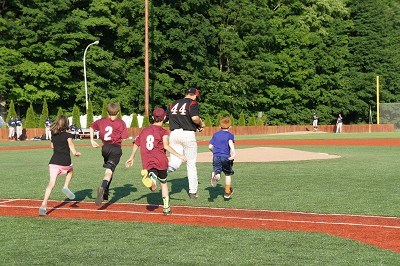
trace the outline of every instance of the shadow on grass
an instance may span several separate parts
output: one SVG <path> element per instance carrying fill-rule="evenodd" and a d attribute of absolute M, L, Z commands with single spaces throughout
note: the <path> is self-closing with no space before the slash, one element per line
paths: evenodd
<path fill-rule="evenodd" d="M 136 192 L 137 192 L 137 188 L 132 186 L 132 184 L 125 184 L 124 186 L 120 187 L 112 187 L 109 189 L 110 193 L 110 197 L 112 195 L 108 202 L 106 202 L 101 208 L 100 206 L 99 210 L 107 209 L 106 208 L 114 203 L 118 202 L 121 199 L 130 195 L 131 193 Z"/>
<path fill-rule="evenodd" d="M 147 204 L 146 208 L 148 211 L 152 211 L 156 210 L 162 206 L 164 204 L 163 203 L 160 184 L 158 181 L 157 185 L 157 189 L 153 192 L 149 190 L 149 193 L 147 193 L 137 198 L 134 198 L 133 201 L 139 201 L 143 199 L 146 199 Z M 183 190 L 187 195 L 188 193 L 188 180 L 186 176 L 185 178 L 173 179 L 168 179 L 168 184 L 170 188 L 170 200 L 175 201 L 184 201 L 184 199 L 175 198 L 173 194 L 178 194 L 182 192 Z"/>
<path fill-rule="evenodd" d="M 208 201 L 210 202 L 214 202 L 220 195 L 222 198 L 225 192 L 225 188 L 220 184 L 216 184 L 218 185 L 215 187 L 208 186 L 205 190 L 209 191 L 209 196 Z"/>

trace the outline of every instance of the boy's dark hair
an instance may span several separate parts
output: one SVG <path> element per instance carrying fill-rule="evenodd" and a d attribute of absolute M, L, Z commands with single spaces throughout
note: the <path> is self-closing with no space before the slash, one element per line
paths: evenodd
<path fill-rule="evenodd" d="M 107 113 L 111 116 L 115 116 L 119 113 L 120 109 L 119 105 L 116 103 L 109 103 L 107 106 Z"/>
<path fill-rule="evenodd" d="M 231 127 L 232 123 L 230 118 L 229 117 L 225 117 L 221 119 L 220 122 L 220 127 L 223 129 L 227 129 Z"/>

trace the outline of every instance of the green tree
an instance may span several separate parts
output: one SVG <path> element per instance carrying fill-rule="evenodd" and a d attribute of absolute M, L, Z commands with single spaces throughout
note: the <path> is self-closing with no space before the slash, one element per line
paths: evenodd
<path fill-rule="evenodd" d="M 72 123 L 76 125 L 79 128 L 81 128 L 80 117 L 80 113 L 79 109 L 77 105 L 74 105 L 72 115 Z"/>
<path fill-rule="evenodd" d="M 103 118 L 107 118 L 108 116 L 107 107 L 107 103 L 108 105 L 107 101 L 103 101 L 102 111 L 101 116 Z"/>
<path fill-rule="evenodd" d="M 87 118 L 87 122 L 86 126 L 87 128 L 92 124 L 94 119 L 93 112 L 93 108 L 91 100 L 89 98 L 88 105 Z"/>
<path fill-rule="evenodd" d="M 14 102 L 15 101 L 11 100 L 9 106 L 7 114 L 7 119 L 6 117 L 5 121 L 8 121 L 11 115 L 14 119 L 18 116 L 17 115 L 15 108 Z"/>
<path fill-rule="evenodd" d="M 213 124 L 211 118 L 207 113 L 205 116 L 204 122 L 206 126 L 206 127 L 210 127 L 214 125 Z"/>
<path fill-rule="evenodd" d="M 46 119 L 50 116 L 49 115 L 48 107 L 46 99 L 44 99 L 42 107 L 42 111 L 39 119 L 39 126 L 45 125 L 45 123 Z"/>
<path fill-rule="evenodd" d="M 239 116 L 238 122 L 238 126 L 244 126 L 246 125 L 244 113 L 242 111 Z"/>
<path fill-rule="evenodd" d="M 27 110 L 26 117 L 24 125 L 25 128 L 37 128 L 36 115 L 32 105 L 32 102 Z M 44 128 L 44 123 L 43 126 Z"/>
<path fill-rule="evenodd" d="M 137 114 L 133 113 L 132 116 L 132 121 L 130 127 L 133 128 L 138 128 L 139 126 L 138 121 Z"/>
<path fill-rule="evenodd" d="M 122 119 L 122 111 L 120 103 L 116 103 L 119 105 L 120 109 L 119 113 L 117 114 L 117 118 L 120 119 Z"/>
<path fill-rule="evenodd" d="M 143 117 L 143 121 L 142 128 L 148 127 L 150 125 L 149 116 L 148 115 L 144 115 Z"/>
<path fill-rule="evenodd" d="M 58 107 L 57 116 L 58 117 L 62 115 L 63 115 L 63 111 L 62 107 Z"/>
<path fill-rule="evenodd" d="M 251 116 L 249 119 L 248 124 L 250 126 L 256 126 L 257 122 L 256 121 L 256 117 L 255 116 Z"/>

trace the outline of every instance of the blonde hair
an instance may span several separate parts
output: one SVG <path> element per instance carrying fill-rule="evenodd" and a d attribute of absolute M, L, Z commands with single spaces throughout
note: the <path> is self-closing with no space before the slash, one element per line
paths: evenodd
<path fill-rule="evenodd" d="M 220 127 L 223 129 L 229 129 L 227 128 L 231 127 L 232 123 L 230 118 L 229 117 L 225 117 L 221 119 L 220 122 Z"/>
<path fill-rule="evenodd" d="M 115 116 L 119 113 L 120 109 L 119 105 L 116 103 L 109 103 L 107 106 L 107 113 L 111 116 Z"/>
<path fill-rule="evenodd" d="M 69 121 L 67 117 L 63 115 L 61 115 L 51 124 L 50 129 L 52 134 L 56 135 L 61 133 L 69 129 Z"/>

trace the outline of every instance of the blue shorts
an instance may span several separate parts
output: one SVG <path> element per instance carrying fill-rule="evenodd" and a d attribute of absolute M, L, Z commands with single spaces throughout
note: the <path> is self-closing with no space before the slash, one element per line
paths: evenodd
<path fill-rule="evenodd" d="M 226 175 L 233 175 L 234 173 L 233 169 L 232 171 L 233 164 L 233 160 L 228 160 L 228 158 L 227 157 L 213 156 L 213 172 L 214 170 L 215 174 L 219 174 L 222 172 Z"/>

